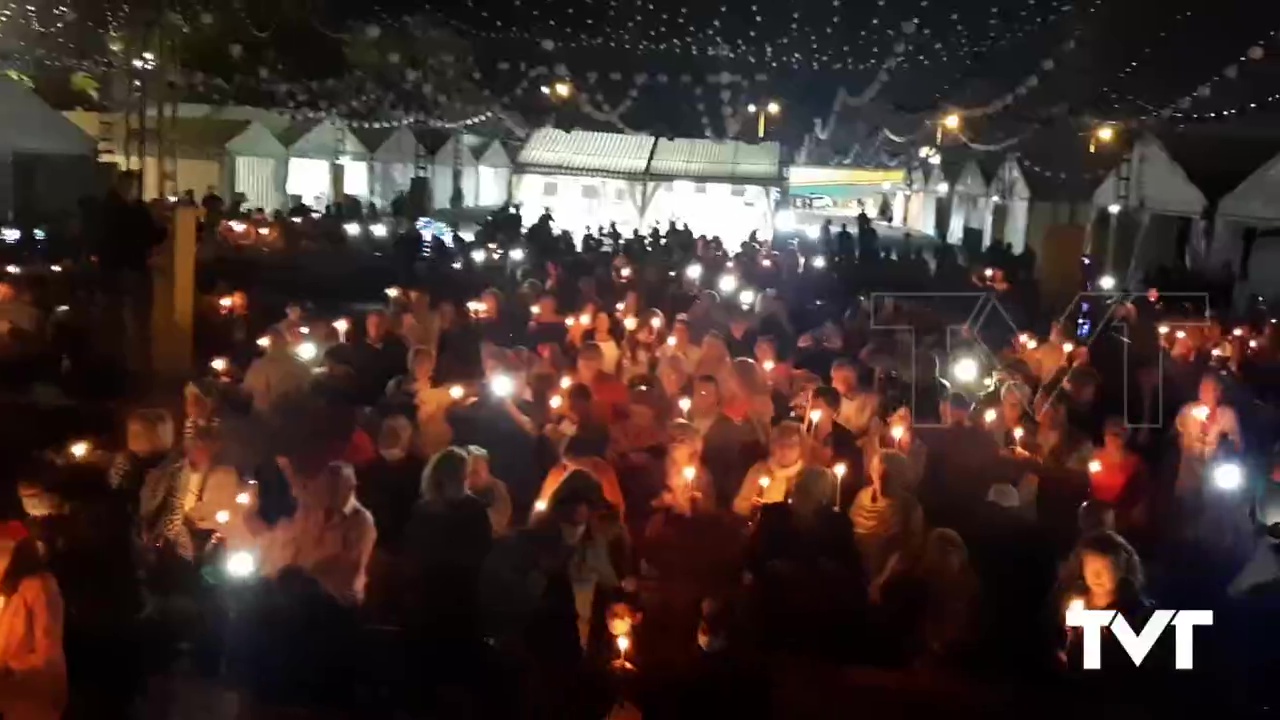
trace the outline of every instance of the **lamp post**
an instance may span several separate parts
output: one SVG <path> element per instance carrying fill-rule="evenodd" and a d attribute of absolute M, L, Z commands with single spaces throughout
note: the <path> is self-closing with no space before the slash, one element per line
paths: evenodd
<path fill-rule="evenodd" d="M 775 116 L 779 115 L 781 111 L 781 107 L 779 103 L 775 101 L 769 101 L 761 106 L 754 103 L 748 104 L 748 111 L 757 115 L 757 130 L 759 139 L 763 139 L 766 129 L 766 115 L 771 115 Z"/>

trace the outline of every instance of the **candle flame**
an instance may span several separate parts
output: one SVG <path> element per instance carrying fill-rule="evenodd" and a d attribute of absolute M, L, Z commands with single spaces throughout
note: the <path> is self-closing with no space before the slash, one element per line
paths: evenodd
<path fill-rule="evenodd" d="M 1013 428 L 1012 432 L 1015 439 L 1019 440 L 1023 437 L 1025 433 L 1024 429 L 1020 426 Z"/>
<path fill-rule="evenodd" d="M 461 400 L 465 394 L 464 388 L 460 385 L 454 385 L 449 388 L 449 395 L 454 400 Z"/>
<path fill-rule="evenodd" d="M 758 482 L 759 486 L 762 490 L 768 488 L 771 483 L 771 478 L 768 476 L 762 476 Z"/>
<path fill-rule="evenodd" d="M 993 423 L 997 418 L 997 411 L 993 408 L 989 408 L 984 411 L 983 417 L 985 422 L 988 424 Z"/>
<path fill-rule="evenodd" d="M 838 462 L 831 468 L 837 479 L 841 479 L 847 474 L 848 468 L 847 464 L 843 462 Z"/>
<path fill-rule="evenodd" d="M 1102 464 L 1098 459 L 1094 459 L 1089 461 L 1088 466 L 1088 472 L 1095 474 L 1101 472 L 1102 468 Z"/>

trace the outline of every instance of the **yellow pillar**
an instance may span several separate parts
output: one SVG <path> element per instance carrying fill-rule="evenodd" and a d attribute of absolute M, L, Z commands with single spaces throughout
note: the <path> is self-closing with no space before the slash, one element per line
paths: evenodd
<path fill-rule="evenodd" d="M 168 237 L 157 250 L 157 260 L 153 274 L 154 278 L 151 336 L 151 370 L 157 377 L 170 379 L 186 377 L 193 369 L 193 345 L 197 219 L 197 208 L 180 206 L 175 208 Z"/>

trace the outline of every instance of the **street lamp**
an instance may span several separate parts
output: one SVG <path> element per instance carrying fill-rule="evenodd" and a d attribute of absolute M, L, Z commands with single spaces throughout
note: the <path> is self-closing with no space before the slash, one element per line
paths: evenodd
<path fill-rule="evenodd" d="M 1116 129 L 1114 125 L 1108 124 L 1102 124 L 1096 128 L 1091 135 L 1089 150 L 1091 154 L 1095 152 L 1099 144 L 1110 144 L 1116 137 Z"/>
<path fill-rule="evenodd" d="M 758 138 L 763 139 L 766 127 L 766 115 L 779 115 L 781 111 L 781 105 L 775 101 L 769 101 L 762 106 L 752 103 L 748 105 L 748 111 L 757 114 L 757 122 Z"/>

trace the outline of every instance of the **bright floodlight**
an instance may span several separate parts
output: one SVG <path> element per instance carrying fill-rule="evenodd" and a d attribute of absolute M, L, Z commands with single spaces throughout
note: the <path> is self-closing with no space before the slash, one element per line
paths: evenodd
<path fill-rule="evenodd" d="M 685 273 L 686 277 L 691 280 L 696 281 L 701 279 L 703 272 L 703 266 L 699 263 L 692 263 L 686 268 Z"/>
<path fill-rule="evenodd" d="M 1225 462 L 1217 465 L 1213 470 L 1213 481 L 1216 487 L 1223 490 L 1235 490 L 1240 488 L 1244 483 L 1243 470 L 1239 464 L 1232 462 Z"/>
<path fill-rule="evenodd" d="M 1117 215 L 1121 211 L 1122 207 L 1119 203 L 1113 203 L 1107 206 L 1108 213 L 1112 215 Z"/>
<path fill-rule="evenodd" d="M 360 224 L 355 222 L 350 222 L 343 225 L 345 233 L 350 237 L 354 237 L 359 235 L 361 230 Z"/>
<path fill-rule="evenodd" d="M 231 577 L 238 578 L 246 578 L 254 574 L 256 570 L 256 561 L 252 554 L 242 551 L 233 553 L 227 558 L 226 565 L 226 571 Z"/>
<path fill-rule="evenodd" d="M 954 379 L 962 383 L 972 383 L 976 381 L 980 373 L 980 367 L 978 363 L 975 359 L 968 357 L 963 357 L 954 362 L 951 367 L 951 373 Z"/>
<path fill-rule="evenodd" d="M 1116 287 L 1116 279 L 1110 275 L 1102 275 L 1098 281 L 1098 286 L 1101 290 L 1110 291 Z"/>
<path fill-rule="evenodd" d="M 811 263 L 812 267 L 816 269 L 822 269 L 826 268 L 827 264 L 825 256 L 820 255 L 813 257 Z"/>
<path fill-rule="evenodd" d="M 369 231 L 372 236 L 376 238 L 386 238 L 388 234 L 388 229 L 386 225 L 382 223 L 376 223 L 369 226 Z"/>
<path fill-rule="evenodd" d="M 738 286 L 738 279 L 733 274 L 725 274 L 718 280 L 717 287 L 721 292 L 726 294 L 734 292 Z"/>
<path fill-rule="evenodd" d="M 314 342 L 302 342 L 295 349 L 295 353 L 298 358 L 304 361 L 312 361 L 318 356 L 319 352 L 318 348 Z"/>
<path fill-rule="evenodd" d="M 526 251 L 522 248 L 512 248 L 509 254 L 510 259 L 517 262 L 523 261 L 526 257 Z"/>

